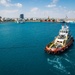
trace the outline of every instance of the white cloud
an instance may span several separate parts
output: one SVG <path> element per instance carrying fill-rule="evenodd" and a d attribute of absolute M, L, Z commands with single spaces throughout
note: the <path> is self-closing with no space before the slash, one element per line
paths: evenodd
<path fill-rule="evenodd" d="M 0 15 L 3 17 L 11 17 L 9 18 L 13 17 L 11 18 L 19 16 L 18 14 L 19 10 L 15 9 L 17 10 L 0 10 Z"/>
<path fill-rule="evenodd" d="M 20 7 L 22 7 L 22 4 L 21 3 L 17 3 L 16 5 L 15 3 L 15 6 Z"/>
<path fill-rule="evenodd" d="M 67 14 L 75 14 L 75 11 L 71 10 L 67 12 L 69 13 Z"/>
<path fill-rule="evenodd" d="M 31 12 L 35 12 L 39 10 L 39 8 L 35 7 L 31 9 Z"/>
<path fill-rule="evenodd" d="M 12 5 L 11 0 L 0 0 L 0 5 L 2 5 L 6 7 L 14 6 L 18 7 L 22 7 L 22 4 L 21 3 L 17 3 L 13 4 Z"/>
<path fill-rule="evenodd" d="M 57 0 L 52 0 L 52 3 L 55 4 L 59 1 Z"/>
<path fill-rule="evenodd" d="M 46 6 L 49 7 L 56 7 L 55 3 L 54 5 L 52 4 Z"/>
<path fill-rule="evenodd" d="M 18 10 L 1 10 L 0 13 L 13 13 L 18 12 Z"/>
<path fill-rule="evenodd" d="M 56 5 L 59 0 L 52 0 L 52 2 L 48 5 L 45 7 L 56 7 Z"/>
<path fill-rule="evenodd" d="M 69 10 L 65 7 L 60 6 L 55 8 L 47 10 L 45 10 L 36 8 L 30 9 L 32 10 L 28 13 L 29 12 L 25 13 L 26 17 L 34 17 L 43 18 L 47 18 L 49 16 L 51 18 L 65 18 L 66 16 L 66 15 L 70 18 L 74 18 L 75 11 L 71 11 Z"/>
<path fill-rule="evenodd" d="M 32 17 L 37 17 L 37 16 L 39 13 L 40 9 L 37 7 L 33 7 L 35 8 L 32 8 L 29 12 L 25 13 L 27 17 L 28 16 L 29 18 L 29 16 Z"/>
<path fill-rule="evenodd" d="M 9 6 L 10 2 L 9 4 L 10 0 L 0 0 L 0 5 L 7 6 Z"/>

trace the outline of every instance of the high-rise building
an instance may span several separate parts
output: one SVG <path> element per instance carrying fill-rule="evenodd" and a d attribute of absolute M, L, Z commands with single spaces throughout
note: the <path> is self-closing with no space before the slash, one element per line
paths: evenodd
<path fill-rule="evenodd" d="M 23 19 L 24 19 L 24 14 L 20 14 L 20 18 Z"/>

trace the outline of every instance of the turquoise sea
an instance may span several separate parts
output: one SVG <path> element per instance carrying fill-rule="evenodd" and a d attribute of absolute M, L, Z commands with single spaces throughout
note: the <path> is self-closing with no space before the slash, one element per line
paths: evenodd
<path fill-rule="evenodd" d="M 45 46 L 54 39 L 54 37 L 58 35 L 59 30 L 61 27 L 61 23 L 57 23 L 43 22 L 27 22 L 23 24 L 19 24 L 11 22 L 6 22 L 8 23 L 0 23 L 0 75 L 75 75 L 75 41 L 73 44 L 66 52 L 59 55 L 54 55 L 45 53 L 44 50 Z M 73 36 L 75 40 L 75 24 L 69 24 L 70 29 L 71 31 L 71 33 Z"/>

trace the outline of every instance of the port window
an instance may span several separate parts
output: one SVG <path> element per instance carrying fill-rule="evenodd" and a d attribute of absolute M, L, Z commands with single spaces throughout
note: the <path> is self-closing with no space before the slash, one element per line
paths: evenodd
<path fill-rule="evenodd" d="M 62 41 L 59 42 L 62 43 Z"/>
<path fill-rule="evenodd" d="M 62 41 L 58 41 L 56 42 L 62 43 Z"/>
<path fill-rule="evenodd" d="M 59 42 L 58 40 L 57 42 Z"/>

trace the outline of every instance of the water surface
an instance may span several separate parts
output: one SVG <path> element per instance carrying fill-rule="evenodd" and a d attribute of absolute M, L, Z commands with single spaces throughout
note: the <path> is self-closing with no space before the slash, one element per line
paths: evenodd
<path fill-rule="evenodd" d="M 54 39 L 54 37 L 58 35 L 58 32 L 61 27 L 61 24 L 59 23 L 36 22 L 35 23 L 33 22 L 27 22 L 23 24 L 19 24 L 10 22 L 6 23 L 0 23 L 0 75 L 64 75 L 62 74 L 67 75 L 73 75 L 75 74 L 74 69 L 75 71 L 75 41 L 74 43 L 69 49 L 68 51 L 60 55 L 54 55 L 45 53 L 44 50 L 45 46 Z M 75 24 L 69 24 L 71 32 L 71 33 L 75 39 Z"/>

